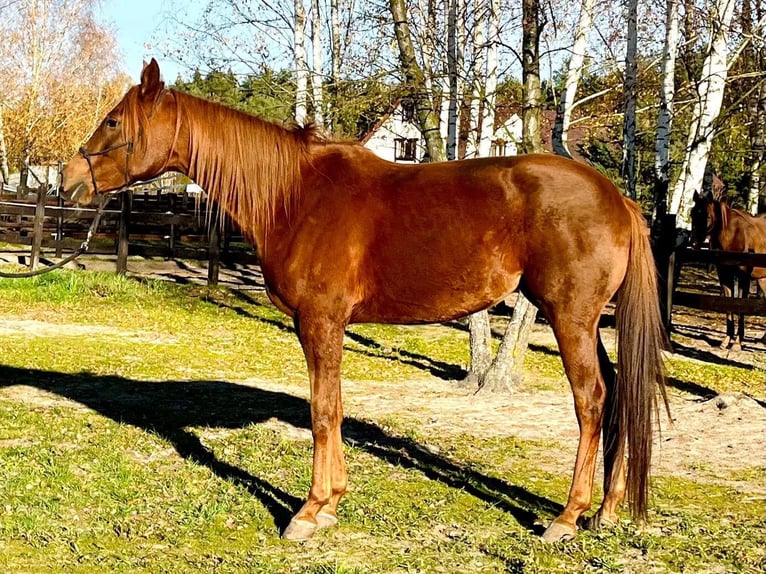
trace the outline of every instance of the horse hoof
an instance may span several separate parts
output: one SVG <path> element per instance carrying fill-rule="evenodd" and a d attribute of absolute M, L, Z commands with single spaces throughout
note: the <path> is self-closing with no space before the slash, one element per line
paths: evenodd
<path fill-rule="evenodd" d="M 554 521 L 545 531 L 542 535 L 541 538 L 544 542 L 549 543 L 563 542 L 573 540 L 576 536 L 576 528 L 571 526 Z"/>
<path fill-rule="evenodd" d="M 302 541 L 310 539 L 315 533 L 318 527 L 318 524 L 305 520 L 299 519 L 292 519 L 282 534 L 282 539 L 293 541 Z"/>
<path fill-rule="evenodd" d="M 316 514 L 317 528 L 327 528 L 335 526 L 338 522 L 338 518 L 335 515 L 325 511 L 321 511 Z"/>
<path fill-rule="evenodd" d="M 595 514 L 585 520 L 584 524 L 584 528 L 591 531 L 597 531 L 604 527 L 612 527 L 617 524 L 617 520 L 613 518 L 604 517 L 601 512 L 596 512 Z"/>

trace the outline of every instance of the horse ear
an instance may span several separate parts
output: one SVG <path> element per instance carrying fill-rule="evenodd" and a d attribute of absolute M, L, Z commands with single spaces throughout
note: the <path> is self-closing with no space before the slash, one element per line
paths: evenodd
<path fill-rule="evenodd" d="M 161 90 L 163 89 L 164 85 L 160 77 L 160 70 L 156 59 L 152 58 L 149 64 L 145 63 L 141 75 L 140 92 L 142 97 L 147 99 L 152 98 Z"/>
<path fill-rule="evenodd" d="M 693 201 L 696 202 L 697 202 L 700 200 L 700 196 L 697 191 L 694 191 L 693 197 Z"/>

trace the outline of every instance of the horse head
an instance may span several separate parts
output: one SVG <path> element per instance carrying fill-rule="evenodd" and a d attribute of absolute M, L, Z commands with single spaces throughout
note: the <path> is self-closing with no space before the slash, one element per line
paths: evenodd
<path fill-rule="evenodd" d="M 691 210 L 691 248 L 698 249 L 703 245 L 711 235 L 716 225 L 717 219 L 716 201 L 709 194 L 701 195 L 695 191 L 693 197 L 694 204 Z"/>
<path fill-rule="evenodd" d="M 64 197 L 81 204 L 90 203 L 95 196 L 118 191 L 137 181 L 145 181 L 175 167 L 172 160 L 179 127 L 172 92 L 165 89 L 156 60 L 152 59 L 150 63 L 143 66 L 140 84 L 129 89 L 123 98 L 106 116 L 87 142 L 64 167 L 62 182 Z"/>

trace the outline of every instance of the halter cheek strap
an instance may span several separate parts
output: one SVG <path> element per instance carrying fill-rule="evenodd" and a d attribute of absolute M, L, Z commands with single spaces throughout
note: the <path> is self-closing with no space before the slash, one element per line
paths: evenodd
<path fill-rule="evenodd" d="M 126 147 L 125 172 L 124 170 L 125 183 L 120 187 L 125 187 L 129 185 L 130 181 L 129 174 L 129 159 L 133 152 L 134 145 L 132 141 L 128 141 L 97 152 L 89 152 L 84 146 L 79 148 L 79 152 L 87 162 L 93 186 L 94 194 L 98 194 L 98 188 L 92 163 L 91 158 L 108 154 L 116 150 Z"/>

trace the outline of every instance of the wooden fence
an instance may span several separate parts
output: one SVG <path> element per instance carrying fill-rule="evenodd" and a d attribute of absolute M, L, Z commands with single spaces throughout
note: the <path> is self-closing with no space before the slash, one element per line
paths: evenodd
<path fill-rule="evenodd" d="M 670 255 L 665 276 L 666 284 L 662 290 L 665 298 L 663 306 L 664 318 L 667 327 L 672 328 L 672 310 L 674 306 L 682 306 L 695 309 L 725 313 L 729 312 L 753 316 L 766 316 L 766 299 L 758 298 L 744 298 L 742 292 L 743 286 L 738 285 L 736 277 L 732 297 L 726 297 L 722 295 L 712 295 L 680 288 L 678 281 L 682 265 L 693 264 L 758 267 L 766 267 L 766 253 L 736 252 L 713 250 L 695 250 L 684 247 L 676 250 Z"/>
<path fill-rule="evenodd" d="M 228 222 L 221 225 L 214 207 L 210 212 L 204 197 L 181 190 L 159 188 L 131 190 L 112 197 L 106 206 L 101 222 L 88 250 L 89 254 L 116 255 L 116 272 L 126 272 L 128 255 L 174 259 L 208 260 L 208 282 L 216 285 L 221 261 L 248 265 L 258 263 L 257 256 Z M 4 251 L 24 257 L 29 254 L 29 263 L 32 270 L 39 265 L 40 257 L 49 256 L 61 257 L 66 252 L 71 252 L 81 244 L 96 213 L 95 208 L 80 208 L 65 205 L 64 201 L 49 184 L 41 184 L 31 189 L 25 186 L 26 181 L 23 176 L 18 191 L 5 186 L 0 194 L 0 243 L 28 246 L 28 250 Z"/>

